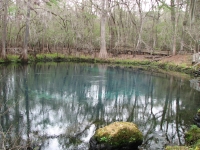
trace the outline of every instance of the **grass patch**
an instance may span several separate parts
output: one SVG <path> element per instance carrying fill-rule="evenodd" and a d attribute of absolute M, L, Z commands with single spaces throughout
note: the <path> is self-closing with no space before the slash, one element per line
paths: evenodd
<path fill-rule="evenodd" d="M 135 65 L 133 66 L 142 65 L 150 65 L 151 63 L 151 62 L 147 60 L 141 61 L 137 60 L 123 59 L 110 59 L 111 62 L 116 64 L 129 65 Z"/>
<path fill-rule="evenodd" d="M 51 54 L 37 54 L 36 57 L 35 61 L 38 62 L 55 61 L 59 59 L 62 60 L 65 58 L 65 55 L 57 53 L 53 53 Z"/>
<path fill-rule="evenodd" d="M 166 63 L 154 62 L 149 66 L 153 66 L 156 67 L 157 65 L 157 68 L 168 71 L 172 71 L 179 72 L 187 74 L 191 74 L 194 70 L 193 68 L 184 64 L 180 65 L 177 65 L 173 63 L 168 63 L 168 62 Z"/>
<path fill-rule="evenodd" d="M 11 61 L 15 62 L 19 60 L 19 56 L 17 55 L 7 55 L 7 58 Z"/>

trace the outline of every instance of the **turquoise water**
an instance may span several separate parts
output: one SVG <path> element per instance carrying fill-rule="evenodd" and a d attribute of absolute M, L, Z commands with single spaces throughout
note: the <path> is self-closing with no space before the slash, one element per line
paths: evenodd
<path fill-rule="evenodd" d="M 192 123 L 193 116 L 200 107 L 200 92 L 190 87 L 190 82 L 181 78 L 159 73 L 146 72 L 140 69 L 127 68 L 103 65 L 91 64 L 59 63 L 47 63 L 34 65 L 0 66 L 0 80 L 1 96 L 0 94 L 1 129 L 6 135 L 0 142 L 9 147 L 14 147 L 17 145 L 23 146 L 27 145 L 39 147 L 43 150 L 87 150 L 90 137 L 94 134 L 95 129 L 102 127 L 114 121 L 127 121 L 136 123 L 144 135 L 144 141 L 141 149 L 153 150 L 162 149 L 167 144 L 184 144 L 184 133 Z"/>

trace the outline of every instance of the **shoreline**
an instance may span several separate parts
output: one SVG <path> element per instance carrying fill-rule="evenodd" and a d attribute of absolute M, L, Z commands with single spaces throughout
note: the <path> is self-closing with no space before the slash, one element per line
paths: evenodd
<path fill-rule="evenodd" d="M 146 70 L 156 71 L 160 70 L 169 71 L 187 74 L 187 75 L 194 76 L 194 74 L 193 74 L 198 66 L 194 67 L 190 63 L 190 59 L 191 55 L 184 55 L 178 56 L 180 55 L 164 57 L 159 60 L 149 59 L 145 58 L 145 55 L 138 55 L 134 57 L 130 55 L 124 55 L 116 57 L 112 57 L 104 58 L 106 59 L 96 57 L 81 55 L 80 56 L 70 55 L 67 56 L 62 54 L 56 53 L 52 53 L 54 54 L 37 54 L 37 56 L 36 57 L 32 56 L 29 55 L 28 62 L 28 64 L 44 62 L 67 62 L 88 63 L 98 63 L 103 64 L 120 65 L 130 67 L 140 67 L 148 69 Z M 7 64 L 16 64 L 20 63 L 22 64 L 24 63 L 20 60 L 18 55 L 8 55 L 7 60 L 4 60 L 0 59 L 0 65 Z"/>

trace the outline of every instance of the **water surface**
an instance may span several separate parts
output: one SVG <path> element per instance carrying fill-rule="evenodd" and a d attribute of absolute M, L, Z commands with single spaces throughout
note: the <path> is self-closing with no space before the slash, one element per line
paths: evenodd
<path fill-rule="evenodd" d="M 158 73 L 146 72 L 140 69 L 126 68 L 92 64 L 58 63 L 48 63 L 44 64 L 27 65 L 11 66 L 0 66 L 0 80 L 1 96 L 0 94 L 1 129 L 6 133 L 6 137 L 8 142 L 3 144 L 12 147 L 19 145 L 23 146 L 28 143 L 32 146 L 40 146 L 42 150 L 87 150 L 90 137 L 94 134 L 95 129 L 102 127 L 114 121 L 127 121 L 136 123 L 144 135 L 144 142 L 140 149 L 155 150 L 162 149 L 167 144 L 184 144 L 184 133 L 192 123 L 192 117 L 200 107 L 200 92 L 190 87 L 190 82 L 181 78 Z"/>

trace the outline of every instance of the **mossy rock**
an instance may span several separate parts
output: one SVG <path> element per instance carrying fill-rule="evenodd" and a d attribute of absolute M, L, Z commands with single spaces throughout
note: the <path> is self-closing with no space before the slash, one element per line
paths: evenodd
<path fill-rule="evenodd" d="M 138 146 L 142 144 L 143 138 L 143 136 L 141 132 L 135 124 L 130 122 L 115 122 L 111 124 L 102 128 L 98 129 L 93 136 L 90 141 L 90 150 L 110 150 L 127 149 L 125 150 L 133 149 L 133 148 L 137 149 Z"/>

